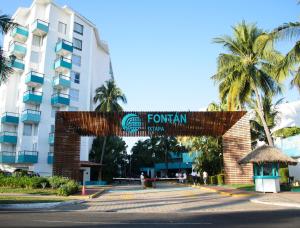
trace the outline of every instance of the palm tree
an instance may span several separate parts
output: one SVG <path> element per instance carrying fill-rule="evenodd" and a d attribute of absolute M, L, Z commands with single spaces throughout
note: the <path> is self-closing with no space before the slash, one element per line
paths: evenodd
<path fill-rule="evenodd" d="M 279 93 L 281 90 L 279 83 L 275 80 L 275 75 L 277 71 L 277 66 L 283 57 L 280 53 L 274 50 L 269 34 L 258 28 L 257 28 L 255 24 L 246 24 L 244 21 L 233 28 L 233 37 L 225 36 L 214 39 L 214 42 L 221 44 L 228 50 L 228 53 L 221 53 L 218 58 L 218 66 L 217 73 L 212 77 L 215 82 L 219 84 L 219 91 L 222 103 L 226 103 L 228 110 L 243 110 L 248 102 L 252 99 L 256 101 L 257 108 L 269 145 L 273 145 L 273 141 L 271 137 L 270 131 L 266 122 L 263 110 L 262 101 L 262 97 L 266 95 L 275 94 Z"/>
<path fill-rule="evenodd" d="M 6 82 L 8 78 L 9 74 L 11 74 L 13 71 L 11 67 L 9 66 L 11 62 L 15 60 L 15 56 L 10 56 L 10 59 L 6 58 L 3 51 L 2 47 L 0 47 L 0 85 L 4 82 Z M 7 34 L 9 31 L 11 29 L 17 25 L 17 24 L 13 22 L 11 18 L 7 15 L 3 14 L 5 15 L 0 15 L 0 30 L 2 34 Z"/>
<path fill-rule="evenodd" d="M 277 115 L 279 112 L 277 108 L 283 101 L 284 97 L 278 100 L 273 104 L 272 101 L 272 97 L 268 96 L 264 96 L 262 100 L 262 104 L 265 118 L 269 129 L 275 127 L 275 119 Z M 252 101 L 249 105 L 251 109 L 255 111 L 255 118 L 251 120 L 250 119 L 251 129 L 252 146 L 255 147 L 257 143 L 257 140 L 264 141 L 266 142 L 267 140 L 261 120 L 259 117 L 258 112 L 256 105 L 254 101 Z"/>
<path fill-rule="evenodd" d="M 288 52 L 283 60 L 280 65 L 280 68 L 277 75 L 279 80 L 283 80 L 286 79 L 290 72 L 290 74 L 294 77 L 291 81 L 291 87 L 296 86 L 300 93 L 300 68 L 299 64 L 300 60 L 300 40 L 298 40 L 289 52 Z M 299 38 L 300 32 L 300 22 L 289 22 L 291 23 L 286 23 L 278 27 L 271 33 L 273 40 L 290 39 L 294 38 Z"/>
<path fill-rule="evenodd" d="M 99 102 L 98 106 L 95 109 L 95 111 L 102 112 L 119 112 L 123 111 L 123 109 L 118 102 L 121 101 L 124 103 L 128 103 L 126 97 L 120 88 L 118 88 L 114 80 L 112 79 L 111 79 L 107 81 L 106 80 L 105 84 L 95 90 L 96 93 L 93 99 L 95 104 Z M 102 180 L 102 166 L 104 153 L 107 139 L 106 135 L 104 138 L 104 142 L 103 142 L 101 154 L 100 163 L 99 179 Z"/>

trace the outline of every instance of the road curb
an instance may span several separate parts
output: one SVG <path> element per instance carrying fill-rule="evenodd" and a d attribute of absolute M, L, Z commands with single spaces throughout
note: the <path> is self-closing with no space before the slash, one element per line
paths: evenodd
<path fill-rule="evenodd" d="M 227 192 L 214 189 L 208 188 L 209 187 L 195 186 L 191 186 L 193 187 L 201 189 L 207 191 L 214 192 L 218 193 L 222 195 L 234 197 L 249 197 L 254 196 L 257 194 L 247 193 L 231 193 Z"/>
<path fill-rule="evenodd" d="M 89 196 L 89 199 L 93 199 L 98 197 L 103 194 L 106 190 L 107 189 L 103 189 Z"/>
<path fill-rule="evenodd" d="M 19 204 L 4 204 L 0 205 L 0 209 L 46 209 L 53 208 L 59 206 L 67 206 L 72 205 L 79 204 L 85 201 L 81 200 L 71 200 L 69 201 L 62 202 L 44 203 L 37 203 Z"/>
<path fill-rule="evenodd" d="M 278 206 L 289 207 L 300 208 L 300 204 L 293 203 L 277 202 L 269 202 L 261 201 L 255 198 L 248 200 L 253 203 L 256 203 L 270 205 Z"/>

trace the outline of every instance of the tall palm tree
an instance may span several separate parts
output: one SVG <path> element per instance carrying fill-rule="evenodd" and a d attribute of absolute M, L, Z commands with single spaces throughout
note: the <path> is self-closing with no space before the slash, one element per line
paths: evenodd
<path fill-rule="evenodd" d="M 118 112 L 123 111 L 123 109 L 118 102 L 121 101 L 124 103 L 128 103 L 125 95 L 120 88 L 118 88 L 114 80 L 112 79 L 106 81 L 105 84 L 95 90 L 96 93 L 93 99 L 93 100 L 95 104 L 99 102 L 99 103 L 95 109 L 95 111 L 104 112 Z M 107 139 L 106 135 L 104 138 L 104 142 L 103 142 L 101 154 L 100 163 L 99 179 L 102 180 L 102 170 L 103 158 Z"/>
<path fill-rule="evenodd" d="M 9 74 L 11 74 L 13 71 L 11 67 L 9 65 L 15 58 L 14 56 L 10 56 L 10 58 L 5 57 L 2 47 L 0 47 L 0 85 L 4 82 L 6 82 L 8 78 Z M 11 18 L 7 15 L 3 14 L 4 15 L 0 15 L 0 32 L 3 34 L 7 34 L 9 31 L 11 29 L 17 25 L 17 24 L 13 22 Z"/>
<path fill-rule="evenodd" d="M 262 97 L 266 95 L 279 93 L 281 90 L 280 85 L 275 79 L 275 75 L 277 71 L 277 66 L 283 57 L 280 53 L 274 50 L 269 34 L 258 28 L 257 28 L 255 24 L 246 24 L 244 21 L 233 28 L 233 37 L 225 36 L 213 39 L 215 43 L 221 44 L 227 49 L 228 53 L 221 53 L 218 58 L 218 62 L 217 73 L 212 77 L 215 82 L 219 84 L 219 91 L 222 102 L 228 104 L 228 110 L 233 110 L 237 108 L 239 110 L 245 109 L 245 105 L 251 100 L 255 100 L 256 102 L 258 113 L 265 131 L 269 145 L 273 145 L 273 141 L 271 137 L 270 131 L 266 122 L 263 110 L 262 101 Z"/>
<path fill-rule="evenodd" d="M 268 96 L 264 96 L 262 100 L 262 103 L 265 119 L 269 129 L 271 129 L 276 126 L 275 121 L 275 119 L 279 112 L 277 108 L 282 103 L 284 98 L 277 100 L 273 105 L 272 101 L 272 97 Z M 249 105 L 251 109 L 255 111 L 255 118 L 251 120 L 250 119 L 251 129 L 251 133 L 252 145 L 254 148 L 257 144 L 257 140 L 264 141 L 266 142 L 267 140 L 261 120 L 259 117 L 257 107 L 254 100 Z"/>
<path fill-rule="evenodd" d="M 299 67 L 300 59 L 300 38 L 286 55 L 282 62 L 281 62 L 279 71 L 278 72 L 278 78 L 279 80 L 283 80 L 285 79 L 291 74 L 293 78 L 291 81 L 291 87 L 296 86 L 300 93 L 300 65 Z M 291 23 L 286 23 L 278 27 L 271 33 L 273 40 L 290 39 L 295 38 L 299 38 L 300 36 L 300 22 L 289 22 Z"/>

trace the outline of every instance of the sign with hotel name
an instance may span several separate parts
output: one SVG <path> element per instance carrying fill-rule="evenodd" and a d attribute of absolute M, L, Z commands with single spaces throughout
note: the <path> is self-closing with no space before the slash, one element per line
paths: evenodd
<path fill-rule="evenodd" d="M 188 116 L 186 112 L 160 112 L 154 113 L 156 112 L 142 113 L 144 114 L 138 113 L 128 113 L 123 116 L 121 122 L 122 130 L 130 134 L 134 134 L 142 132 L 149 134 L 163 134 L 167 128 L 171 128 L 188 124 Z"/>

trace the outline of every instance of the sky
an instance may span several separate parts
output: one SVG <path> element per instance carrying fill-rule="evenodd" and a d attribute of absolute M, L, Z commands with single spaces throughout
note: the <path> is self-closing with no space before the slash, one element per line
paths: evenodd
<path fill-rule="evenodd" d="M 256 23 L 260 27 L 269 31 L 285 22 L 299 21 L 300 11 L 300 5 L 296 5 L 298 0 L 178 0 L 56 0 L 56 4 L 69 6 L 89 19 L 98 27 L 101 39 L 105 40 L 109 45 L 114 74 L 117 84 L 127 96 L 128 104 L 124 105 L 124 109 L 130 111 L 195 111 L 204 110 L 211 101 L 218 101 L 218 91 L 217 87 L 210 78 L 216 71 L 216 59 L 224 50 L 221 46 L 212 42 L 212 38 L 232 33 L 232 27 L 243 20 L 247 22 Z M 19 6 L 29 7 L 32 0 L 0 0 L 0 10 L 4 13 L 12 15 Z M 287 101 L 293 101 L 299 99 L 299 93 L 295 88 L 291 90 L 287 84 L 284 95 Z M 293 42 L 283 42 L 278 47 L 281 51 L 286 52 Z"/>

